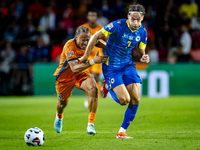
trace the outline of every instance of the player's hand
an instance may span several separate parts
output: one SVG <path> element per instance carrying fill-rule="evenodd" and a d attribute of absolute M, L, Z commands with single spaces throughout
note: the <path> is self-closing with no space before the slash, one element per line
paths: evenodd
<path fill-rule="evenodd" d="M 107 61 L 108 57 L 107 55 L 101 56 L 99 56 L 99 51 L 97 51 L 97 53 L 93 59 L 95 63 L 100 64 L 101 63 L 105 63 Z"/>
<path fill-rule="evenodd" d="M 150 59 L 148 54 L 144 55 L 143 54 L 141 58 L 140 61 L 145 63 L 149 63 Z"/>

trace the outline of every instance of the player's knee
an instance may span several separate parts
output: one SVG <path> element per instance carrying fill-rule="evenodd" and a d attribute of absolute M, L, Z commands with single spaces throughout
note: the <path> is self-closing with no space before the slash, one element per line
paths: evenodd
<path fill-rule="evenodd" d="M 67 105 L 68 101 L 66 100 L 62 101 L 60 101 L 60 105 L 59 103 L 60 108 L 65 108 Z"/>
<path fill-rule="evenodd" d="M 123 97 L 119 97 L 118 100 L 120 101 L 121 105 L 126 105 L 130 102 L 130 98 Z"/>
<path fill-rule="evenodd" d="M 134 101 L 134 104 L 139 104 L 140 102 L 140 97 L 136 98 L 132 101 Z"/>
<path fill-rule="evenodd" d="M 98 90 L 96 86 L 92 85 L 88 88 L 88 92 L 89 96 L 96 97 L 97 97 L 98 93 Z"/>

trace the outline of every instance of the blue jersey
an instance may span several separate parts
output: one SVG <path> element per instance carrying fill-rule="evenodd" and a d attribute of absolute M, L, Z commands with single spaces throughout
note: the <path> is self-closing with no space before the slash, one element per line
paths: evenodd
<path fill-rule="evenodd" d="M 139 43 L 139 49 L 144 49 L 146 48 L 147 38 L 147 32 L 143 25 L 143 24 L 136 30 L 133 31 L 130 27 L 128 23 L 128 19 L 122 19 L 120 20 L 114 21 L 107 25 L 101 30 L 103 34 L 107 37 L 108 37 L 105 55 L 108 55 L 108 60 L 105 64 L 109 66 L 108 68 L 112 69 L 110 68 L 120 69 L 127 65 L 132 64 L 135 66 L 135 65 L 132 61 L 132 51 L 135 46 Z"/>

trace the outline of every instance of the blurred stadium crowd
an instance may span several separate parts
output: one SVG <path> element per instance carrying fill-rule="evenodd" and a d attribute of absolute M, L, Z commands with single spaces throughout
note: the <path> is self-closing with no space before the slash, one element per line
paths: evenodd
<path fill-rule="evenodd" d="M 127 8 L 130 4 L 137 3 L 145 6 L 146 14 L 143 23 L 147 30 L 148 34 L 148 42 L 146 51 L 150 55 L 151 63 L 156 63 L 163 62 L 173 64 L 179 62 L 200 62 L 200 13 L 199 8 L 200 4 L 200 0 L 184 0 L 180 1 L 170 0 L 106 0 L 99 1 L 91 0 L 81 0 L 77 1 L 69 0 L 35 0 L 31 1 L 21 0 L 0 0 L 0 88 L 1 86 L 0 95 L 15 95 L 32 94 L 32 79 L 33 63 L 44 62 L 59 62 L 59 57 L 62 51 L 63 46 L 67 40 L 74 37 L 74 33 L 77 27 L 87 21 L 86 17 L 88 10 L 94 9 L 98 11 L 98 18 L 97 23 L 104 26 L 110 22 L 118 19 L 127 18 Z M 134 58 L 138 58 L 138 50 L 134 50 L 133 53 Z"/>

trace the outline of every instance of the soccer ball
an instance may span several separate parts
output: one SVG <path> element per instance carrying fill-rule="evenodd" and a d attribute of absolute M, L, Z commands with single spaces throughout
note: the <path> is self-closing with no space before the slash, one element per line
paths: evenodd
<path fill-rule="evenodd" d="M 37 127 L 33 127 L 33 128 L 28 129 L 25 134 L 24 137 L 24 139 L 27 145 L 30 146 L 41 146 L 44 142 L 45 138 L 44 133 L 41 129 Z"/>

